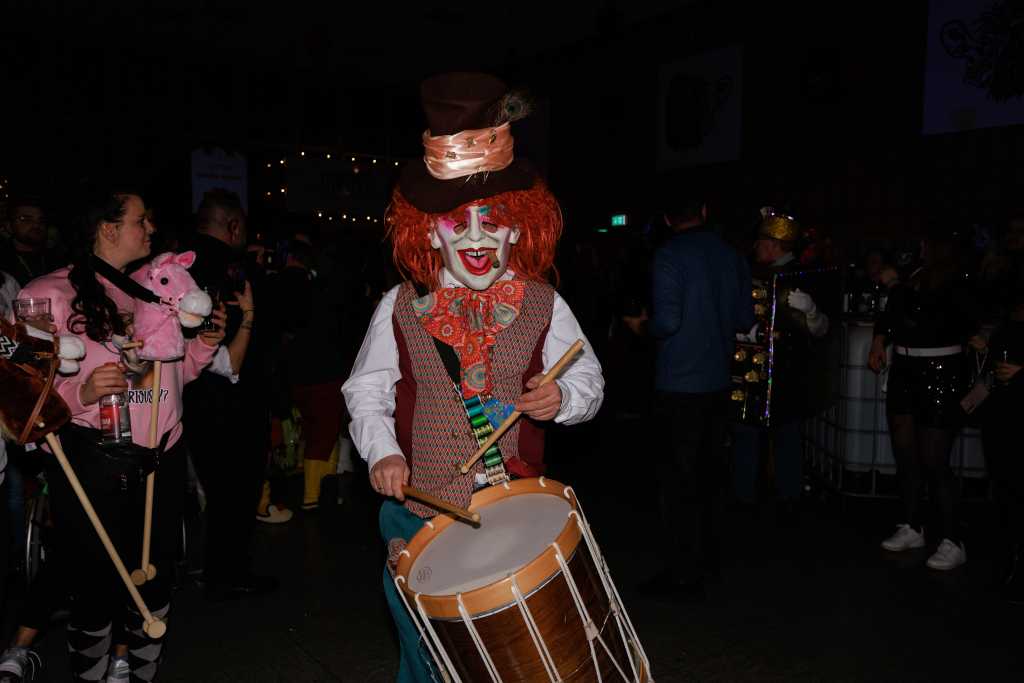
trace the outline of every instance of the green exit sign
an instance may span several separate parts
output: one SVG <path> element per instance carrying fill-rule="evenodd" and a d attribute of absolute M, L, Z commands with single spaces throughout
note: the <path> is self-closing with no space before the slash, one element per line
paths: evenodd
<path fill-rule="evenodd" d="M 614 215 L 611 219 L 611 226 L 625 226 L 627 223 L 627 215 Z"/>

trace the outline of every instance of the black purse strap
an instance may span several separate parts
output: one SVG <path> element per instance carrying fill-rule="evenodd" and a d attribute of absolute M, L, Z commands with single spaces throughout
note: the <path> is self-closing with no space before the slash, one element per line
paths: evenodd
<path fill-rule="evenodd" d="M 160 297 L 133 280 L 129 277 L 94 254 L 91 261 L 95 271 L 101 275 L 125 293 L 135 299 L 157 304 L 161 303 Z"/>

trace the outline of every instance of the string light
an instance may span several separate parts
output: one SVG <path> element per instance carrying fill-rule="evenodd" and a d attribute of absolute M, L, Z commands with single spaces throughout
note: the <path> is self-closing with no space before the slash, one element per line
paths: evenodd
<path fill-rule="evenodd" d="M 268 168 L 272 166 L 272 164 L 268 163 L 267 166 Z"/>
<path fill-rule="evenodd" d="M 331 155 L 329 154 L 327 154 L 327 158 L 329 159 Z"/>
<path fill-rule="evenodd" d="M 304 150 L 303 152 L 300 153 L 301 156 L 304 156 L 305 154 Z"/>
<path fill-rule="evenodd" d="M 353 158 L 352 156 L 351 161 L 353 161 L 354 163 L 355 159 L 354 156 Z"/>
<path fill-rule="evenodd" d="M 378 222 L 377 219 L 373 219 L 373 221 L 374 223 Z"/>
<path fill-rule="evenodd" d="M 271 193 L 269 190 L 267 193 L 268 196 L 272 194 Z"/>
<path fill-rule="evenodd" d="M 399 165 L 398 162 L 394 162 L 396 163 L 393 165 L 397 166 Z"/>
<path fill-rule="evenodd" d="M 285 190 L 283 187 L 281 190 L 282 194 L 283 192 L 284 194 Z"/>
<path fill-rule="evenodd" d="M 318 212 L 318 217 L 322 217 L 322 212 Z"/>
<path fill-rule="evenodd" d="M 282 158 L 279 163 L 282 164 L 286 163 L 285 162 L 284 158 L 283 160 Z"/>
<path fill-rule="evenodd" d="M 342 219 L 343 217 L 343 219 L 347 218 L 347 215 L 343 215 Z"/>
<path fill-rule="evenodd" d="M 375 164 L 376 163 L 376 159 L 373 159 L 372 162 L 373 163 Z"/>
<path fill-rule="evenodd" d="M 371 218 L 370 216 L 367 216 L 367 219 L 368 221 L 372 219 Z"/>
<path fill-rule="evenodd" d="M 356 220 L 356 218 L 353 218 L 352 221 L 355 222 Z"/>
<path fill-rule="evenodd" d="M 329 220 L 333 220 L 333 218 L 329 216 Z"/>

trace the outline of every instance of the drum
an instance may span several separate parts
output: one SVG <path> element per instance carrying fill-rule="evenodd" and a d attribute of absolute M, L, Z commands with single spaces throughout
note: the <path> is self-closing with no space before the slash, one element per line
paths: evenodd
<path fill-rule="evenodd" d="M 544 478 L 522 479 L 484 489 L 474 495 L 469 509 L 481 515 L 478 523 L 447 514 L 433 518 L 411 539 L 399 558 L 395 582 L 445 679 L 466 683 L 518 683 L 574 681 L 650 683 L 649 664 L 571 487 Z"/>

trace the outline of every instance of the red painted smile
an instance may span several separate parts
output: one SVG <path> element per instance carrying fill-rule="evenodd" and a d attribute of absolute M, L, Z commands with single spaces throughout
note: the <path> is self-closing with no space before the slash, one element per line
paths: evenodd
<path fill-rule="evenodd" d="M 486 274 L 492 268 L 488 253 L 496 250 L 492 249 L 467 249 L 465 250 L 459 250 L 458 253 L 469 273 L 475 276 L 480 276 Z"/>

